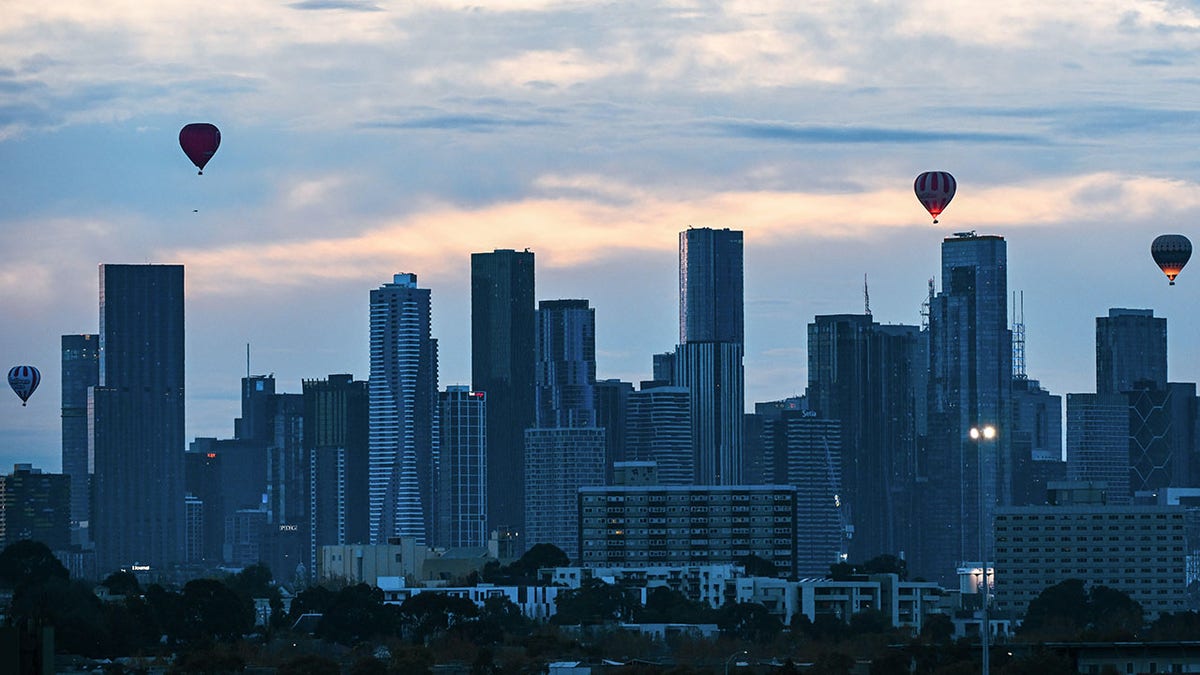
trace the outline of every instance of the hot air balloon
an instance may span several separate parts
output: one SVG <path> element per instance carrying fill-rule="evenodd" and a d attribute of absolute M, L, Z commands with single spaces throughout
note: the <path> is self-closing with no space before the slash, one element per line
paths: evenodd
<path fill-rule="evenodd" d="M 914 190 L 918 199 L 934 218 L 933 223 L 938 223 L 937 218 L 950 202 L 954 196 L 956 189 L 956 181 L 950 173 L 943 171 L 931 171 L 921 173 L 914 182 Z"/>
<path fill-rule="evenodd" d="M 199 175 L 203 175 L 203 168 L 216 152 L 220 144 L 220 132 L 216 126 L 208 123 L 194 123 L 185 125 L 181 130 L 179 136 L 180 145 L 186 155 L 199 168 Z"/>
<path fill-rule="evenodd" d="M 19 365 L 11 368 L 8 374 L 8 381 L 11 387 L 17 395 L 22 401 L 22 405 L 25 406 L 27 401 L 37 388 L 41 379 L 40 373 L 36 367 L 25 365 Z"/>
<path fill-rule="evenodd" d="M 1191 243 L 1187 237 L 1177 234 L 1166 234 L 1156 237 L 1153 241 L 1151 247 L 1151 253 L 1155 262 L 1162 270 L 1169 280 L 1169 285 L 1174 285 L 1176 276 L 1180 273 L 1190 258 L 1192 250 Z"/>

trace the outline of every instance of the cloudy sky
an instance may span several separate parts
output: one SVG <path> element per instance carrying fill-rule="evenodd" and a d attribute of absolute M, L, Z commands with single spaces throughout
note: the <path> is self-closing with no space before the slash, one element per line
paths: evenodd
<path fill-rule="evenodd" d="M 1094 319 L 1112 307 L 1150 307 L 1169 320 L 1172 381 L 1198 380 L 1200 272 L 1188 269 L 1171 289 L 1148 257 L 1149 242 L 1162 231 L 1191 234 L 1200 209 L 1200 49 L 1200 5 L 1187 1 L 1093 0 L 1089 2 L 905 0 L 609 3 L 506 0 L 470 5 L 436 0 L 120 1 L 0 4 L 0 245 L 6 253 L 0 273 L 1 353 L 7 363 L 39 365 L 45 381 L 26 409 L 12 396 L 0 408 L 0 469 L 20 460 L 59 470 L 59 335 L 97 331 L 98 263 L 186 264 L 188 436 L 230 436 L 249 342 L 254 373 L 274 372 L 281 391 L 299 392 L 301 378 L 368 373 L 368 292 L 400 271 L 414 272 L 433 295 L 442 384 L 469 383 L 469 253 L 501 247 L 536 251 L 538 298 L 588 297 L 596 308 L 599 377 L 649 378 L 651 353 L 670 350 L 677 339 L 677 233 L 690 225 L 745 230 L 747 404 L 803 392 L 806 381 L 805 326 L 815 314 L 863 311 L 863 274 L 869 277 L 871 308 L 882 323 L 917 323 L 928 280 L 938 274 L 940 240 L 950 232 L 971 229 L 1008 238 L 1010 289 L 1024 291 L 1028 373 L 1056 393 L 1094 390 Z M 911 195 L 913 176 L 930 168 L 952 171 L 959 193 L 936 227 Z M 178 149 L 178 129 L 194 120 L 216 123 L 223 145 L 201 178 Z"/>

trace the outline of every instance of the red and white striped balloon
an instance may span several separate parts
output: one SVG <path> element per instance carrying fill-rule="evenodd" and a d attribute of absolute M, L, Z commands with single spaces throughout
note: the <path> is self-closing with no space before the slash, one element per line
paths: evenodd
<path fill-rule="evenodd" d="M 37 388 L 40 383 L 41 377 L 40 373 L 36 367 L 25 365 L 19 365 L 11 368 L 8 374 L 8 381 L 12 389 L 22 401 L 24 407 L 27 401 Z"/>
<path fill-rule="evenodd" d="M 950 173 L 943 171 L 930 171 L 921 173 L 914 182 L 914 190 L 918 199 L 927 210 L 934 218 L 933 223 L 938 223 L 938 217 L 950 202 L 954 196 L 956 189 L 956 181 Z"/>

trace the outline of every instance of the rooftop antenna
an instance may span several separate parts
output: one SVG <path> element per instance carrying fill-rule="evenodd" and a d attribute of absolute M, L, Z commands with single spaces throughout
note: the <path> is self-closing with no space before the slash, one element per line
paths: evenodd
<path fill-rule="evenodd" d="M 865 315 L 869 316 L 873 315 L 870 308 L 869 293 L 867 279 L 867 274 L 864 272 L 863 294 L 864 292 L 864 305 Z"/>
<path fill-rule="evenodd" d="M 1019 314 L 1018 310 L 1018 292 L 1013 290 L 1012 327 L 1012 366 L 1014 379 L 1027 380 L 1025 352 L 1025 330 L 1023 306 L 1023 289 L 1019 295 Z"/>
<path fill-rule="evenodd" d="M 921 322 L 921 330 L 928 330 L 929 324 L 930 309 L 935 296 L 935 280 L 932 276 L 928 281 L 928 294 L 925 300 L 922 301 L 920 310 Z"/>
<path fill-rule="evenodd" d="M 246 348 L 246 376 L 248 380 L 251 377 L 250 352 L 250 343 L 247 343 Z"/>

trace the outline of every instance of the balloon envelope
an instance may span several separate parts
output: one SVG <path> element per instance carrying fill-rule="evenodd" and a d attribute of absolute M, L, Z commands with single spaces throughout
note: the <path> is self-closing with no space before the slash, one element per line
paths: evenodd
<path fill-rule="evenodd" d="M 40 373 L 36 367 L 25 365 L 19 365 L 11 368 L 8 374 L 8 381 L 10 386 L 21 400 L 23 406 L 39 385 L 41 378 Z"/>
<path fill-rule="evenodd" d="M 1166 234 L 1156 237 L 1153 241 L 1151 247 L 1151 253 L 1154 260 L 1168 278 L 1170 285 L 1174 285 L 1176 276 L 1179 274 L 1190 258 L 1192 250 L 1191 242 L 1187 237 L 1177 234 Z"/>
<path fill-rule="evenodd" d="M 938 223 L 937 218 L 951 201 L 956 191 L 956 181 L 950 173 L 943 171 L 930 171 L 921 173 L 914 182 L 914 191 L 919 201 L 934 218 L 934 223 Z"/>
<path fill-rule="evenodd" d="M 180 146 L 191 161 L 195 164 L 202 175 L 202 170 L 215 153 L 220 144 L 220 132 L 216 126 L 208 123 L 193 123 L 185 126 L 181 129 L 179 136 Z"/>

